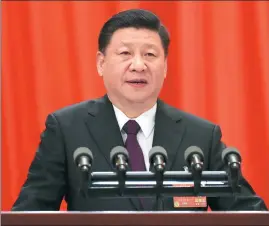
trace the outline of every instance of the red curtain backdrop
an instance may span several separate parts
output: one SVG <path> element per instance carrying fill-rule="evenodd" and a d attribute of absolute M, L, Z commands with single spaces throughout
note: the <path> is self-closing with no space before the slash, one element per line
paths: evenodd
<path fill-rule="evenodd" d="M 118 11 L 137 7 L 151 10 L 158 14 L 169 30 L 171 35 L 168 75 L 160 97 L 172 105 L 212 121 L 220 125 L 223 132 L 223 139 L 227 145 L 237 147 L 241 152 L 243 159 L 243 172 L 258 194 L 269 204 L 269 35 L 269 3 L 265 1 L 207 1 L 149 2 L 143 1 L 125 2 L 43 1 L 10 2 L 5 0 L 2 4 L 2 142 L 2 210 L 10 210 L 27 175 L 27 171 L 35 153 L 47 114 L 64 106 L 102 95 L 106 92 L 102 82 L 96 71 L 96 55 L 98 34 L 104 22 L 112 15 Z"/>

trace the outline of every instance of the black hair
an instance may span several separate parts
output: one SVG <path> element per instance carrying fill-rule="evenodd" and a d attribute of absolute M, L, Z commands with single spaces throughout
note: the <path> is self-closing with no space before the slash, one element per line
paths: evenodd
<path fill-rule="evenodd" d="M 98 46 L 99 50 L 104 54 L 114 32 L 119 29 L 132 27 L 137 29 L 142 28 L 148 29 L 157 32 L 160 36 L 164 51 L 166 57 L 168 54 L 168 48 L 170 43 L 170 39 L 169 34 L 167 30 L 158 17 L 153 13 L 147 10 L 139 9 L 131 9 L 129 10 L 123 11 L 113 16 L 105 23 L 100 32 L 98 40 Z"/>

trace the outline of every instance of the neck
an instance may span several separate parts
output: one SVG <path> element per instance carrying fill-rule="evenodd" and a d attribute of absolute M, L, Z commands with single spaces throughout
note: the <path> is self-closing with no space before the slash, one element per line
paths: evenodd
<path fill-rule="evenodd" d="M 128 118 L 136 118 L 153 107 L 156 103 L 157 100 L 156 99 L 151 101 L 145 102 L 138 102 L 122 101 L 118 101 L 113 98 L 112 99 L 109 95 L 108 97 L 112 104 L 122 111 Z"/>

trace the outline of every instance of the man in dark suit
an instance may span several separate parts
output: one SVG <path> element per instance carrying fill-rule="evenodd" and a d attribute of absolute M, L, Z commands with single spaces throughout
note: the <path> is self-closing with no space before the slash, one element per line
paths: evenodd
<path fill-rule="evenodd" d="M 92 151 L 94 159 L 92 171 L 109 171 L 113 170 L 110 160 L 110 150 L 116 146 L 125 146 L 129 152 L 132 170 L 149 170 L 148 151 L 154 146 L 162 146 L 168 152 L 168 161 L 167 170 L 182 171 L 185 165 L 184 158 L 184 151 L 190 146 L 196 145 L 202 149 L 205 157 L 204 170 L 225 170 L 221 158 L 221 154 L 225 146 L 221 141 L 221 130 L 217 125 L 169 106 L 160 100 L 158 96 L 166 76 L 168 47 L 170 42 L 167 30 L 160 22 L 157 16 L 148 11 L 142 10 L 129 10 L 117 14 L 107 21 L 100 32 L 99 41 L 99 50 L 97 54 L 97 66 L 98 72 L 103 78 L 107 93 L 104 97 L 79 103 L 54 112 L 47 117 L 45 130 L 42 134 L 40 143 L 34 159 L 30 167 L 28 177 L 12 209 L 16 211 L 25 210 L 58 210 L 64 197 L 68 205 L 68 210 L 85 211 L 98 211 L 115 210 L 120 211 L 143 210 L 153 210 L 155 205 L 155 199 L 145 198 L 146 205 L 141 205 L 136 198 L 85 198 L 79 192 L 80 174 L 73 160 L 73 153 L 79 147 L 87 147 Z M 207 198 L 207 203 L 212 210 L 267 210 L 264 202 L 258 197 L 245 179 L 241 177 L 242 196 L 227 198 Z M 164 198 L 164 210 L 182 210 L 174 207 L 173 198 Z"/>

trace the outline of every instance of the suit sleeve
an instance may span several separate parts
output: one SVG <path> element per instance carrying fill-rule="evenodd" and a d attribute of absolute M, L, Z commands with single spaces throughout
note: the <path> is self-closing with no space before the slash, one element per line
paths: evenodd
<path fill-rule="evenodd" d="M 63 140 L 59 125 L 54 115 L 50 114 L 47 118 L 46 123 L 46 128 L 41 135 L 41 140 L 34 158 L 30 166 L 27 178 L 21 189 L 20 193 L 12 208 L 12 211 L 40 211 L 44 210 L 48 211 L 59 210 L 61 203 L 66 191 L 66 180 L 65 176 L 66 168 L 64 146 Z"/>
<path fill-rule="evenodd" d="M 239 182 L 241 186 L 241 194 L 233 197 L 217 198 L 208 198 L 208 204 L 212 210 L 233 211 L 239 210 L 244 211 L 256 210 L 254 211 L 262 210 L 268 210 L 264 202 L 261 198 L 257 196 L 251 185 L 247 182 L 245 178 L 241 176 Z M 216 171 L 221 170 L 225 170 L 225 167 L 223 163 L 221 158 L 221 154 L 224 148 L 226 148 L 225 144 L 221 140 L 222 135 L 219 126 L 215 126 L 213 130 L 212 137 L 212 142 L 209 159 L 209 166 L 210 170 L 214 170 Z"/>

